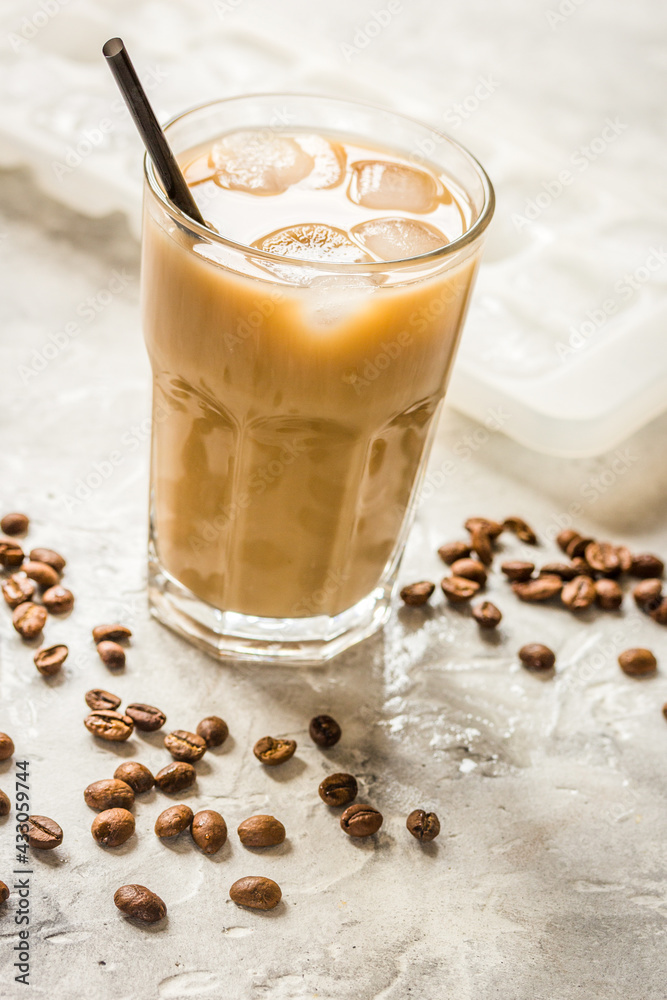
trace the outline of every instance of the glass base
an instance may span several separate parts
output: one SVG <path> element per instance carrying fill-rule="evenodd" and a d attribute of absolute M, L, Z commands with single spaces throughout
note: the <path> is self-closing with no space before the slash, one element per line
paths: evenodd
<path fill-rule="evenodd" d="M 350 608 L 333 617 L 323 615 L 306 618 L 279 619 L 255 617 L 217 609 L 199 598 L 168 574 L 155 558 L 149 561 L 149 603 L 154 617 L 204 651 L 219 659 L 243 659 L 259 662 L 278 661 L 282 663 L 313 664 L 324 662 L 380 629 L 388 619 L 395 576 Z"/>

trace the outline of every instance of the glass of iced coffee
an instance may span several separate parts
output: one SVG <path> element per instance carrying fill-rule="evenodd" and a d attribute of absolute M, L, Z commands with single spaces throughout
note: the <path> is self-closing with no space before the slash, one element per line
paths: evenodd
<path fill-rule="evenodd" d="M 381 627 L 386 616 L 493 207 L 493 191 L 485 172 L 473 157 L 444 134 L 387 111 L 346 101 L 294 95 L 255 95 L 207 104 L 175 118 L 165 130 L 207 226 L 196 224 L 167 200 L 148 159 L 146 169 L 142 276 L 144 331 L 154 377 L 149 571 L 151 607 L 158 618 L 216 656 L 313 661 L 326 659 Z"/>

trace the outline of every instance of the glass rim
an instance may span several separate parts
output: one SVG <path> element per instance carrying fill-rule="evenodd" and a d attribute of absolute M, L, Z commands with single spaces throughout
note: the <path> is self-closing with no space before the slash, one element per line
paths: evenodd
<path fill-rule="evenodd" d="M 490 178 L 477 158 L 449 134 L 418 119 L 372 103 L 322 95 L 293 92 L 253 92 L 203 102 L 173 116 L 162 126 L 165 132 L 179 121 L 207 108 L 253 98 L 296 98 L 302 100 L 331 102 L 383 113 L 428 130 L 443 139 L 466 159 L 476 172 L 482 184 L 484 200 L 477 218 L 463 234 L 444 246 L 420 255 L 388 261 L 354 262 L 307 260 L 271 253 L 230 239 L 208 227 L 198 223 L 171 202 L 158 181 L 152 161 L 147 151 L 143 157 L 144 175 L 150 189 L 175 222 L 181 227 L 211 243 L 222 245 L 227 249 L 262 260 L 332 272 L 349 273 L 369 273 L 432 264 L 453 256 L 477 240 L 483 234 L 492 218 L 495 206 L 495 194 Z"/>

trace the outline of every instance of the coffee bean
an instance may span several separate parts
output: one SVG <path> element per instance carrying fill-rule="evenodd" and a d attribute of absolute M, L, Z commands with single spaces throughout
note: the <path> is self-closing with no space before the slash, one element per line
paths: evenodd
<path fill-rule="evenodd" d="M 482 527 L 477 527 L 471 530 L 471 548 L 476 554 L 481 562 L 485 565 L 491 565 L 493 558 L 493 549 L 491 537 Z"/>
<path fill-rule="evenodd" d="M 132 761 L 128 761 L 120 764 L 116 769 L 114 773 L 114 778 L 124 782 L 137 794 L 148 792 L 155 785 L 155 778 L 149 769 L 144 765 L 138 762 Z"/>
<path fill-rule="evenodd" d="M 309 734 L 313 742 L 318 746 L 325 748 L 329 748 L 337 744 L 341 737 L 341 728 L 337 721 L 330 716 L 324 714 L 312 718 L 309 725 Z"/>
<path fill-rule="evenodd" d="M 481 517 L 471 517 L 465 521 L 464 527 L 470 532 L 477 530 L 482 530 L 488 535 L 490 539 L 495 540 L 503 532 L 503 524 L 497 521 Z"/>
<path fill-rule="evenodd" d="M 575 557 L 572 561 L 571 566 L 573 571 L 572 574 L 572 579 L 576 576 L 588 576 L 593 578 L 595 574 L 594 571 L 583 557 Z"/>
<path fill-rule="evenodd" d="M 22 568 L 28 578 L 34 580 L 41 590 L 46 590 L 55 586 L 59 583 L 60 577 L 58 573 L 48 564 L 36 561 L 28 560 L 23 563 Z"/>
<path fill-rule="evenodd" d="M 46 548 L 33 548 L 28 556 L 31 561 L 44 563 L 51 566 L 57 572 L 61 574 L 67 562 L 64 557 L 52 549 Z"/>
<path fill-rule="evenodd" d="M 441 588 L 448 601 L 452 604 L 460 604 L 469 601 L 480 589 L 479 584 L 472 580 L 461 577 L 452 576 L 446 577 L 441 581 Z"/>
<path fill-rule="evenodd" d="M 528 525 L 524 519 L 515 516 L 504 519 L 503 528 L 514 532 L 518 538 L 526 544 L 537 545 L 537 537 L 532 528 Z"/>
<path fill-rule="evenodd" d="M 97 646 L 97 651 L 102 661 L 109 669 L 116 670 L 120 670 L 125 666 L 126 660 L 125 650 L 117 643 L 109 640 L 102 640 Z"/>
<path fill-rule="evenodd" d="M 4 791 L 0 790 L 0 816 L 4 816 L 8 815 L 11 809 L 11 803 L 9 798 Z"/>
<path fill-rule="evenodd" d="M 567 552 L 567 549 L 573 540 L 581 537 L 578 532 L 572 529 L 563 529 L 556 537 L 556 542 L 563 552 Z"/>
<path fill-rule="evenodd" d="M 488 629 L 497 627 L 502 619 L 502 613 L 492 602 L 486 601 L 477 605 L 472 608 L 472 616 L 480 627 Z"/>
<path fill-rule="evenodd" d="M 24 558 L 24 552 L 19 544 L 9 539 L 0 538 L 0 564 L 6 567 L 16 567 L 22 565 Z"/>
<path fill-rule="evenodd" d="M 48 588 L 43 594 L 42 601 L 48 612 L 52 614 L 65 614 L 71 611 L 74 605 L 74 596 L 70 590 L 59 585 Z"/>
<path fill-rule="evenodd" d="M 584 555 L 585 560 L 594 571 L 606 576 L 614 576 L 619 574 L 621 570 L 620 560 L 616 546 L 606 542 L 591 542 L 586 548 Z"/>
<path fill-rule="evenodd" d="M 524 583 L 513 583 L 512 588 L 515 594 L 523 601 L 532 603 L 545 601 L 554 597 L 560 593 L 563 586 L 563 582 L 559 576 L 544 575 Z"/>
<path fill-rule="evenodd" d="M 318 791 L 321 798 L 327 805 L 334 806 L 339 806 L 346 805 L 354 800 L 358 792 L 358 787 L 356 779 L 353 775 L 345 773 L 335 773 L 328 776 L 320 783 Z"/>
<path fill-rule="evenodd" d="M 553 669 L 556 659 L 555 655 L 551 649 L 544 645 L 539 643 L 530 643 L 522 647 L 519 651 L 519 657 L 524 666 L 528 669 L 536 671 L 547 671 Z"/>
<path fill-rule="evenodd" d="M 31 602 L 24 602 L 15 609 L 12 616 L 13 625 L 16 630 L 24 639 L 29 640 L 33 639 L 40 635 L 46 622 L 47 616 L 46 609 L 41 606 Z"/>
<path fill-rule="evenodd" d="M 155 785 L 162 791 L 169 794 L 179 792 L 191 786 L 196 780 L 196 772 L 194 768 L 191 764 L 184 762 L 173 762 L 160 770 L 155 777 Z"/>
<path fill-rule="evenodd" d="M 91 832 L 95 840 L 104 847 L 118 847 L 127 841 L 135 832 L 135 818 L 126 808 L 110 808 L 98 814 L 91 825 Z"/>
<path fill-rule="evenodd" d="M 469 557 L 471 553 L 470 545 L 462 541 L 454 541 L 443 545 L 437 550 L 440 557 L 446 564 L 450 565 L 458 559 Z"/>
<path fill-rule="evenodd" d="M 133 806 L 135 798 L 133 789 L 125 781 L 114 778 L 98 780 L 89 785 L 84 791 L 84 798 L 87 805 L 91 808 L 98 810 L 106 810 L 114 808 L 120 808 L 129 809 Z"/>
<path fill-rule="evenodd" d="M 166 716 L 159 708 L 141 703 L 132 703 L 126 707 L 126 713 L 132 718 L 137 729 L 142 731 L 151 732 L 159 730 L 166 723 Z"/>
<path fill-rule="evenodd" d="M 14 743 L 10 736 L 5 733 L 0 732 L 0 760 L 5 760 L 13 755 L 15 748 Z"/>
<path fill-rule="evenodd" d="M 409 606 L 421 606 L 426 603 L 434 592 L 435 586 L 431 581 L 419 581 L 401 588 L 400 596 L 404 603 Z"/>
<path fill-rule="evenodd" d="M 84 720 L 85 727 L 94 735 L 106 741 L 118 742 L 127 740 L 133 732 L 134 724 L 132 718 L 112 710 L 96 710 L 89 714 Z"/>
<path fill-rule="evenodd" d="M 664 563 L 661 559 L 654 555 L 648 554 L 641 554 L 635 556 L 632 561 L 630 571 L 632 575 L 644 579 L 662 577 L 664 570 Z"/>
<path fill-rule="evenodd" d="M 657 669 L 657 661 L 654 655 L 650 650 L 642 648 L 631 648 L 624 651 L 619 655 L 618 660 L 620 667 L 627 675 L 634 676 L 644 676 L 655 673 Z"/>
<path fill-rule="evenodd" d="M 663 598 L 658 605 L 649 611 L 650 617 L 660 625 L 667 625 L 667 598 Z"/>
<path fill-rule="evenodd" d="M 129 884 L 119 888 L 114 895 L 114 902 L 117 908 L 128 916 L 145 923 L 154 923 L 161 920 L 166 916 L 167 910 L 166 906 L 162 899 L 144 886 L 136 884 Z"/>
<path fill-rule="evenodd" d="M 164 744 L 166 748 L 175 760 L 186 761 L 191 763 L 200 760 L 206 751 L 206 743 L 204 739 L 196 734 L 181 730 L 177 730 L 168 734 L 164 739 Z"/>
<path fill-rule="evenodd" d="M 542 566 L 539 571 L 540 576 L 546 575 L 559 577 L 564 581 L 569 581 L 580 575 L 590 575 L 590 568 L 586 567 L 588 573 L 578 572 L 575 565 L 566 563 L 552 562 Z M 583 564 L 583 560 L 578 561 Z"/>
<path fill-rule="evenodd" d="M 31 848 L 42 850 L 50 850 L 58 847 L 62 844 L 63 838 L 63 832 L 60 826 L 53 820 L 47 817 L 38 815 L 29 816 L 28 825 L 28 834 L 29 844 Z"/>
<path fill-rule="evenodd" d="M 596 596 L 596 590 L 592 580 L 586 576 L 579 576 L 564 584 L 561 593 L 561 599 L 564 605 L 573 610 L 582 610 L 591 606 L 595 600 Z"/>
<path fill-rule="evenodd" d="M 418 840 L 424 842 L 431 841 L 440 834 L 440 823 L 436 814 L 432 812 L 426 812 L 422 809 L 416 809 L 407 816 L 406 826 L 409 832 Z"/>
<path fill-rule="evenodd" d="M 649 578 L 642 581 L 635 586 L 633 590 L 633 596 L 638 607 L 647 613 L 656 608 L 659 604 L 662 598 L 662 581 L 657 578 Z"/>
<path fill-rule="evenodd" d="M 114 711 L 121 703 L 121 699 L 115 695 L 103 689 L 91 689 L 85 695 L 86 704 L 94 711 L 103 710 Z"/>
<path fill-rule="evenodd" d="M 667 718 L 667 703 L 665 703 L 662 710 L 664 716 L 666 720 Z"/>
<path fill-rule="evenodd" d="M 621 589 L 616 581 L 606 578 L 601 578 L 594 583 L 596 599 L 599 606 L 605 610 L 616 610 L 621 606 L 623 599 L 623 594 Z"/>
<path fill-rule="evenodd" d="M 154 827 L 154 832 L 159 838 L 164 839 L 179 835 L 181 833 L 190 826 L 194 815 L 192 809 L 188 806 L 184 804 L 178 804 L 167 808 L 157 817 Z"/>
<path fill-rule="evenodd" d="M 194 842 L 205 855 L 212 855 L 218 852 L 227 840 L 227 827 L 224 818 L 217 812 L 213 810 L 201 810 L 194 815 L 191 826 L 191 832 Z"/>
<path fill-rule="evenodd" d="M 69 651 L 67 645 L 60 644 L 38 650 L 33 657 L 37 669 L 43 676 L 52 676 L 59 672 L 68 655 Z"/>
<path fill-rule="evenodd" d="M 263 764 L 270 766 L 276 766 L 284 763 L 292 757 L 296 749 L 297 745 L 294 740 L 277 738 L 266 736 L 257 741 L 253 748 L 253 752 L 256 758 Z"/>
<path fill-rule="evenodd" d="M 234 882 L 229 891 L 230 898 L 238 905 L 260 910 L 269 910 L 275 908 L 283 897 L 280 887 L 271 879 L 259 876 L 248 876 Z"/>
<path fill-rule="evenodd" d="M 576 535 L 569 544 L 566 549 L 566 553 L 570 559 L 581 557 L 585 555 L 586 548 L 591 544 L 594 543 L 594 539 L 587 536 Z"/>
<path fill-rule="evenodd" d="M 259 848 L 275 846 L 284 842 L 286 834 L 284 825 L 271 815 L 254 815 L 245 820 L 238 826 L 237 831 L 239 838 L 244 846 L 254 848 Z"/>
<path fill-rule="evenodd" d="M 626 573 L 630 572 L 634 558 L 629 549 L 625 546 L 617 546 L 616 550 L 619 561 L 620 569 L 622 573 Z"/>
<path fill-rule="evenodd" d="M 452 564 L 451 570 L 453 576 L 461 577 L 467 579 L 472 580 L 482 586 L 484 586 L 487 580 L 487 572 L 483 564 L 477 560 L 469 558 L 458 560 Z"/>
<path fill-rule="evenodd" d="M 531 578 L 536 566 L 530 562 L 515 560 L 502 562 L 501 567 L 502 573 L 507 577 L 510 582 L 526 582 Z"/>
<path fill-rule="evenodd" d="M 382 815 L 378 810 L 371 806 L 359 803 L 355 803 L 347 808 L 340 817 L 340 825 L 344 832 L 352 837 L 366 837 L 374 834 L 381 828 L 383 821 Z"/>
<path fill-rule="evenodd" d="M 36 590 L 36 584 L 24 574 L 14 574 L 2 584 L 2 590 L 4 598 L 9 607 L 13 609 L 17 607 L 21 604 L 32 599 Z"/>
<path fill-rule="evenodd" d="M 13 536 L 14 535 L 24 534 L 28 531 L 29 523 L 29 519 L 25 514 L 13 512 L 6 515 L 0 520 L 0 528 L 5 534 Z"/>
<path fill-rule="evenodd" d="M 93 636 L 95 643 L 99 643 L 103 641 L 112 641 L 116 642 L 126 640 L 130 638 L 132 634 L 131 630 L 125 626 L 117 623 L 115 624 L 95 626 L 92 631 Z"/>
<path fill-rule="evenodd" d="M 224 720 L 217 716 L 209 716 L 200 721 L 196 729 L 197 735 L 204 739 L 208 748 L 217 747 L 223 745 L 229 734 L 228 726 Z"/>
<path fill-rule="evenodd" d="M 9 897 L 10 893 L 9 889 L 4 882 L 0 881 L 0 903 L 4 903 Z"/>

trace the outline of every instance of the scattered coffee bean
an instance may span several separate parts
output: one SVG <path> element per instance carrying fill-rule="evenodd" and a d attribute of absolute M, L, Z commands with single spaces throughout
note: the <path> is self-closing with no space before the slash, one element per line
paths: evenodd
<path fill-rule="evenodd" d="M 151 732 L 159 730 L 166 723 L 166 715 L 159 709 L 153 706 L 141 703 L 132 703 L 126 707 L 126 713 L 132 718 L 137 729 L 142 731 Z"/>
<path fill-rule="evenodd" d="M 33 639 L 40 635 L 46 622 L 47 616 L 46 608 L 31 602 L 24 602 L 17 607 L 13 612 L 12 619 L 13 625 L 16 630 L 24 639 L 29 640 Z"/>
<path fill-rule="evenodd" d="M 552 576 L 554 575 L 559 577 L 564 581 L 569 581 L 573 579 L 578 575 L 590 575 L 590 568 L 587 566 L 587 574 L 579 573 L 575 565 L 566 563 L 552 562 L 542 566 L 539 571 L 540 576 L 548 575 Z M 585 561 L 580 560 L 581 564 Z"/>
<path fill-rule="evenodd" d="M 286 834 L 285 827 L 281 822 L 270 815 L 255 815 L 245 820 L 238 826 L 237 831 L 239 838 L 244 846 L 254 848 L 261 848 L 275 846 L 284 842 Z"/>
<path fill-rule="evenodd" d="M 532 528 L 528 525 L 524 519 L 515 516 L 504 519 L 503 528 L 514 532 L 518 538 L 526 544 L 537 545 L 537 537 Z"/>
<path fill-rule="evenodd" d="M 125 666 L 126 660 L 125 650 L 118 643 L 108 640 L 104 640 L 97 644 L 97 651 L 102 661 L 109 669 L 116 670 L 120 670 Z"/>
<path fill-rule="evenodd" d="M 128 716 L 112 710 L 95 710 L 84 719 L 85 727 L 95 736 L 106 741 L 117 742 L 125 741 L 131 736 L 134 726 L 133 720 Z"/>
<path fill-rule="evenodd" d="M 503 532 L 503 524 L 497 521 L 481 517 L 473 517 L 466 520 L 464 527 L 470 532 L 480 530 L 486 533 L 490 539 L 495 540 Z"/>
<path fill-rule="evenodd" d="M 74 605 L 74 596 L 70 590 L 60 585 L 56 585 L 46 590 L 43 594 L 42 601 L 48 612 L 52 614 L 65 614 L 70 612 Z"/>
<path fill-rule="evenodd" d="M 421 606 L 426 603 L 434 592 L 435 586 L 431 581 L 420 581 L 403 587 L 400 592 L 400 596 L 404 603 L 409 606 Z"/>
<path fill-rule="evenodd" d="M 204 739 L 208 748 L 218 747 L 224 744 L 229 734 L 228 726 L 224 720 L 217 716 L 209 716 L 200 721 L 196 729 L 196 733 Z"/>
<path fill-rule="evenodd" d="M 345 773 L 335 773 L 328 776 L 320 783 L 318 791 L 321 798 L 328 806 L 338 806 L 347 805 L 355 799 L 358 792 L 358 787 L 356 779 L 353 775 Z"/>
<path fill-rule="evenodd" d="M 222 815 L 213 810 L 201 810 L 194 815 L 191 826 L 191 834 L 195 843 L 204 854 L 212 855 L 218 852 L 227 840 L 227 825 Z"/>
<path fill-rule="evenodd" d="M 59 583 L 60 576 L 50 565 L 36 561 L 28 560 L 23 563 L 22 569 L 28 577 L 33 580 L 42 590 L 46 590 L 55 586 Z"/>
<path fill-rule="evenodd" d="M 581 557 L 584 557 L 586 549 L 590 544 L 594 543 L 594 539 L 587 536 L 576 535 L 567 547 L 566 553 L 570 559 Z"/>
<path fill-rule="evenodd" d="M 240 879 L 233 883 L 229 891 L 230 898 L 238 905 L 260 910 L 269 910 L 275 908 L 283 897 L 280 887 L 271 879 L 259 876 L 248 876 Z"/>
<path fill-rule="evenodd" d="M 469 557 L 471 553 L 470 545 L 462 541 L 454 541 L 443 545 L 437 550 L 440 557 L 446 564 L 450 565 L 458 559 Z"/>
<path fill-rule="evenodd" d="M 590 566 L 583 557 L 575 557 L 572 561 L 571 565 L 573 570 L 572 577 L 579 576 L 588 576 L 593 578 L 594 574 L 594 570 Z"/>
<path fill-rule="evenodd" d="M 179 792 L 191 786 L 196 780 L 197 775 L 194 768 L 191 764 L 184 762 L 173 762 L 160 770 L 155 777 L 155 785 L 162 791 L 168 794 Z"/>
<path fill-rule="evenodd" d="M 263 764 L 270 766 L 276 766 L 284 763 L 292 757 L 296 749 L 297 745 L 294 740 L 277 738 L 266 736 L 257 741 L 253 748 L 253 752 L 256 758 Z"/>
<path fill-rule="evenodd" d="M 649 611 L 650 617 L 660 625 L 667 625 L 667 598 L 663 598 L 657 606 Z"/>
<path fill-rule="evenodd" d="M 136 795 L 147 792 L 155 785 L 155 778 L 149 769 L 144 765 L 138 762 L 132 761 L 127 761 L 120 764 L 116 769 L 114 773 L 114 778 L 124 782 L 130 786 Z"/>
<path fill-rule="evenodd" d="M 406 826 L 409 832 L 418 840 L 424 842 L 431 841 L 440 834 L 440 823 L 436 814 L 432 812 L 426 812 L 422 809 L 416 809 L 407 816 Z"/>
<path fill-rule="evenodd" d="M 103 689 L 92 689 L 85 693 L 86 704 L 94 711 L 104 710 L 111 711 L 116 710 L 121 703 L 121 699 L 117 696 Z"/>
<path fill-rule="evenodd" d="M 522 600 L 526 602 L 540 602 L 548 600 L 560 594 L 563 587 L 563 582 L 560 577 L 553 575 L 545 575 L 523 583 L 513 583 L 512 588 L 515 594 Z"/>
<path fill-rule="evenodd" d="M 32 599 L 36 590 L 36 583 L 22 573 L 13 575 L 3 583 L 2 590 L 4 598 L 9 607 L 13 609 L 17 607 L 21 604 Z"/>
<path fill-rule="evenodd" d="M 25 514 L 13 512 L 4 516 L 0 521 L 0 528 L 6 534 L 12 536 L 21 534 L 25 534 L 28 530 L 29 524 L 29 519 Z"/>
<path fill-rule="evenodd" d="M 9 897 L 10 893 L 9 889 L 4 882 L 0 881 L 0 903 L 4 903 Z"/>
<path fill-rule="evenodd" d="M 126 808 L 110 808 L 98 814 L 91 825 L 91 832 L 95 840 L 104 847 L 118 847 L 127 841 L 135 832 L 135 818 Z"/>
<path fill-rule="evenodd" d="M 116 778 L 99 780 L 89 785 L 84 791 L 84 798 L 86 803 L 90 808 L 98 810 L 106 810 L 114 808 L 120 808 L 129 809 L 133 806 L 135 798 L 133 789 L 124 781 Z"/>
<path fill-rule="evenodd" d="M 531 562 L 515 560 L 502 562 L 501 567 L 502 573 L 507 577 L 510 582 L 525 582 L 530 580 L 535 569 L 535 565 Z"/>
<path fill-rule="evenodd" d="M 484 566 L 480 561 L 470 558 L 458 560 L 452 564 L 451 570 L 453 576 L 460 577 L 471 580 L 479 584 L 481 587 L 485 585 L 487 580 L 487 572 Z"/>
<path fill-rule="evenodd" d="M 113 641 L 115 642 L 127 640 L 131 637 L 132 633 L 130 629 L 120 624 L 115 624 L 95 626 L 92 631 L 93 636 L 95 643 L 99 643 L 103 641 Z"/>
<path fill-rule="evenodd" d="M 19 544 L 9 539 L 2 538 L 0 541 L 0 564 L 6 567 L 16 567 L 22 565 L 24 558 L 24 554 L 23 550 Z"/>
<path fill-rule="evenodd" d="M 626 546 L 617 546 L 616 550 L 619 561 L 620 569 L 622 573 L 629 573 L 631 569 L 634 557 L 630 551 Z"/>
<path fill-rule="evenodd" d="M 31 561 L 44 563 L 51 566 L 56 572 L 61 574 L 66 564 L 65 558 L 54 550 L 47 548 L 33 548 L 28 556 Z"/>
<path fill-rule="evenodd" d="M 616 546 L 608 542 L 591 542 L 586 548 L 584 557 L 589 566 L 596 572 L 606 576 L 615 576 L 619 574 L 621 570 L 620 560 Z"/>
<path fill-rule="evenodd" d="M 452 576 L 446 577 L 441 581 L 441 588 L 448 601 L 452 604 L 459 604 L 464 603 L 472 599 L 476 595 L 480 588 L 479 584 L 472 580 L 461 577 Z"/>
<path fill-rule="evenodd" d="M 596 599 L 599 606 L 605 610 L 616 610 L 621 606 L 623 599 L 623 594 L 621 589 L 616 581 L 606 578 L 601 578 L 594 583 Z"/>
<path fill-rule="evenodd" d="M 487 629 L 498 627 L 502 619 L 502 613 L 492 602 L 486 601 L 472 607 L 472 616 L 480 627 Z"/>
<path fill-rule="evenodd" d="M 344 832 L 352 837 L 365 837 L 375 834 L 383 824 L 383 816 L 378 810 L 371 806 L 359 803 L 355 803 L 347 808 L 340 817 L 340 825 Z"/>
<path fill-rule="evenodd" d="M 0 760 L 5 760 L 13 755 L 15 748 L 14 743 L 10 736 L 5 733 L 0 732 Z"/>
<path fill-rule="evenodd" d="M 596 590 L 593 582 L 590 577 L 584 576 L 579 576 L 564 584 L 561 593 L 561 599 L 564 605 L 573 610 L 582 610 L 591 606 L 595 600 L 596 596 Z"/>
<path fill-rule="evenodd" d="M 59 644 L 50 647 L 42 648 L 36 652 L 33 658 L 37 669 L 43 676 L 52 676 L 59 672 L 68 655 L 69 651 L 67 646 L 63 644 Z"/>
<path fill-rule="evenodd" d="M 114 895 L 114 902 L 117 908 L 128 916 L 145 923 L 154 923 L 160 921 L 166 916 L 167 910 L 166 906 L 162 899 L 144 886 L 136 884 L 129 884 L 119 888 Z"/>
<path fill-rule="evenodd" d="M 53 820 L 47 817 L 38 815 L 29 816 L 28 825 L 28 834 L 29 844 L 31 848 L 42 850 L 50 850 L 58 847 L 62 844 L 63 838 L 63 832 L 60 826 Z"/>
<path fill-rule="evenodd" d="M 471 548 L 476 554 L 481 562 L 485 565 L 491 565 L 493 558 L 493 549 L 491 536 L 481 527 L 476 527 L 470 530 L 471 538 Z"/>
<path fill-rule="evenodd" d="M 633 590 L 633 596 L 638 607 L 647 613 L 656 608 L 660 603 L 662 599 L 662 581 L 656 577 L 643 580 L 637 584 Z"/>
<path fill-rule="evenodd" d="M 643 579 L 662 577 L 664 570 L 664 562 L 656 556 L 651 554 L 639 554 L 633 558 L 630 570 L 632 575 Z"/>
<path fill-rule="evenodd" d="M 157 817 L 154 827 L 154 831 L 157 836 L 162 839 L 170 838 L 178 835 L 189 827 L 193 819 L 194 814 L 191 808 L 184 804 L 178 804 L 167 808 Z"/>
<path fill-rule="evenodd" d="M 519 651 L 519 657 L 524 666 L 528 669 L 536 671 L 547 671 L 553 669 L 556 659 L 555 655 L 551 649 L 544 645 L 539 643 L 530 643 L 522 647 Z"/>
<path fill-rule="evenodd" d="M 341 728 L 337 721 L 328 715 L 324 714 L 312 718 L 309 725 L 309 734 L 313 742 L 318 746 L 325 748 L 330 748 L 339 742 L 342 734 Z"/>
<path fill-rule="evenodd" d="M 644 676 L 654 673 L 657 669 L 657 661 L 654 655 L 650 650 L 642 648 L 631 648 L 624 651 L 619 655 L 618 661 L 621 668 L 628 676 Z"/>
<path fill-rule="evenodd" d="M 11 803 L 9 798 L 4 791 L 0 790 L 0 816 L 4 816 L 8 815 L 11 809 Z"/>
<path fill-rule="evenodd" d="M 571 542 L 576 538 L 580 538 L 579 533 L 572 529 L 563 529 L 556 537 L 556 542 L 563 552 L 567 552 L 567 549 Z"/>
<path fill-rule="evenodd" d="M 164 742 L 165 747 L 175 760 L 186 761 L 191 763 L 200 760 L 203 756 L 207 749 L 205 740 L 196 734 L 181 730 L 177 730 L 165 735 Z"/>

